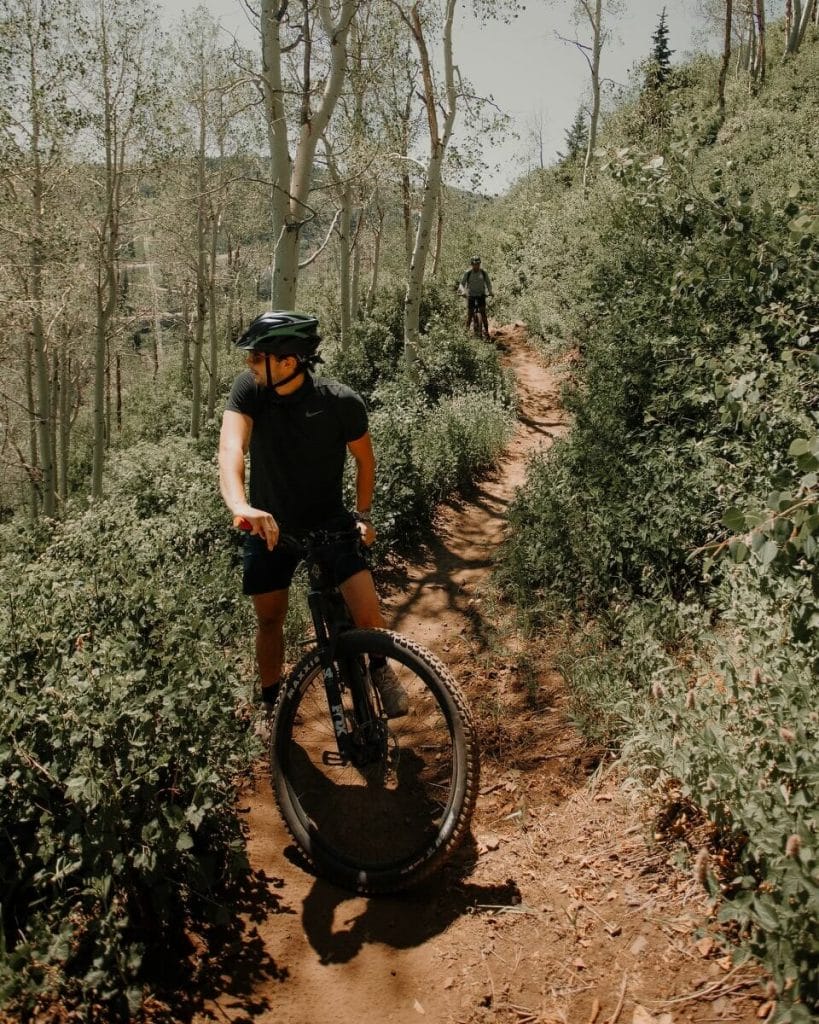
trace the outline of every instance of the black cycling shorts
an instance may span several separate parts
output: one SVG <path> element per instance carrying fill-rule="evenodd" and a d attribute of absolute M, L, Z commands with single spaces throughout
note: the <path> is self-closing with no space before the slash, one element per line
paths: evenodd
<path fill-rule="evenodd" d="M 485 294 L 480 296 L 468 296 L 468 311 L 472 312 L 478 309 L 485 309 L 486 305 L 486 298 Z"/>
<path fill-rule="evenodd" d="M 245 538 L 243 554 L 243 594 L 248 595 L 264 594 L 272 591 L 289 589 L 302 555 L 290 546 L 277 546 L 270 552 L 265 540 L 256 534 Z M 344 537 L 316 549 L 316 558 L 327 581 L 333 585 L 338 586 L 361 571 L 369 569 L 369 562 L 361 544 L 359 532 L 351 516 L 326 525 L 325 529 L 333 533 L 344 533 Z"/>

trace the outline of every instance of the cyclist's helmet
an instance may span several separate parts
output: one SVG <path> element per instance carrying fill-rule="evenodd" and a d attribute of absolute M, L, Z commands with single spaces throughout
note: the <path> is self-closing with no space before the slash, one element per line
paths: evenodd
<path fill-rule="evenodd" d="M 480 264 L 481 262 L 481 257 L 477 255 L 476 255 L 472 257 L 470 262 L 474 265 L 475 264 Z"/>
<path fill-rule="evenodd" d="M 243 334 L 236 340 L 235 345 L 240 351 L 247 352 L 255 351 L 274 355 L 280 358 L 287 356 L 294 356 L 301 362 L 318 361 L 317 350 L 322 339 L 318 332 L 318 321 L 315 317 L 292 311 L 270 311 L 262 314 L 252 321 Z"/>

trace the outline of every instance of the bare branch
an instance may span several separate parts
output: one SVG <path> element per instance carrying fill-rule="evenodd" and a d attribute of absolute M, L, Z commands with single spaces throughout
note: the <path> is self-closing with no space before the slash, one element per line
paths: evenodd
<path fill-rule="evenodd" d="M 338 209 L 331 224 L 324 241 L 320 247 L 307 259 L 299 263 L 299 270 L 303 269 L 312 264 L 324 250 L 329 243 L 331 237 L 342 211 Z"/>
<path fill-rule="evenodd" d="M 579 50 L 589 66 L 590 72 L 593 68 L 593 64 L 591 58 L 589 57 L 589 53 L 593 53 L 593 47 L 587 45 L 582 43 L 578 40 L 569 39 L 556 32 L 555 34 L 559 40 L 569 45 L 573 45 Z"/>

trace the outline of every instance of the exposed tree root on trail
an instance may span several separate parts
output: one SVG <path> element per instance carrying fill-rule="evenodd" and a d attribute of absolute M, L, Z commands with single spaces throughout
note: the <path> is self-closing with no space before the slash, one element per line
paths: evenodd
<path fill-rule="evenodd" d="M 527 456 L 568 429 L 558 398 L 567 363 L 545 368 L 526 344 L 522 324 L 497 329 L 495 338 L 518 377 L 520 395 L 519 429 L 497 468 L 466 498 L 455 499 L 440 511 L 434 540 L 383 585 L 391 627 L 414 637 L 445 660 L 471 699 L 479 722 L 483 755 L 482 789 L 471 836 L 450 867 L 421 889 L 395 898 L 356 897 L 308 874 L 291 848 L 262 769 L 248 801 L 251 863 L 268 881 L 272 898 L 248 923 L 247 952 L 260 976 L 235 973 L 221 978 L 222 994 L 207 1000 L 195 1021 L 259 1022 L 263 1024 L 405 1024 L 425 1019 L 448 1024 L 553 1024 L 709 1024 L 714 1021 L 755 1022 L 771 1013 L 757 971 L 734 967 L 717 942 L 698 931 L 708 923 L 707 896 L 692 876 L 670 867 L 673 848 L 658 840 L 633 790 L 600 765 L 600 752 L 590 750 L 566 719 L 563 680 L 542 650 L 557 652 L 561 637 L 540 638 L 534 658 L 488 585 L 494 554 L 505 533 L 507 506 L 524 475 Z"/>

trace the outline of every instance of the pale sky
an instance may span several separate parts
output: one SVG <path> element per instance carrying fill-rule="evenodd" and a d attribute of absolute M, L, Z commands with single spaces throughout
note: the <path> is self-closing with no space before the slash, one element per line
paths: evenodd
<path fill-rule="evenodd" d="M 481 190 L 488 193 L 502 192 L 525 170 L 528 152 L 530 166 L 534 155 L 526 139 L 528 126 L 542 118 L 545 163 L 553 162 L 556 153 L 564 149 L 564 135 L 589 90 L 589 69 L 578 48 L 559 39 L 558 35 L 588 43 L 591 34 L 583 25 L 576 29 L 571 16 L 572 0 L 530 0 L 525 10 L 509 25 L 498 22 L 489 25 L 476 23 L 468 0 L 464 0 L 454 39 L 456 62 L 480 95 L 490 96 L 513 120 L 504 143 L 483 157 L 494 169 L 482 179 Z M 602 54 L 601 75 L 625 85 L 630 67 L 649 54 L 652 36 L 664 6 L 674 63 L 702 45 L 695 0 L 621 0 L 622 13 L 608 19 L 611 35 Z M 240 0 L 163 0 L 169 18 L 202 5 L 248 46 L 257 45 Z M 455 136 L 465 129 L 462 116 Z M 511 137 L 516 130 L 520 139 Z"/>

